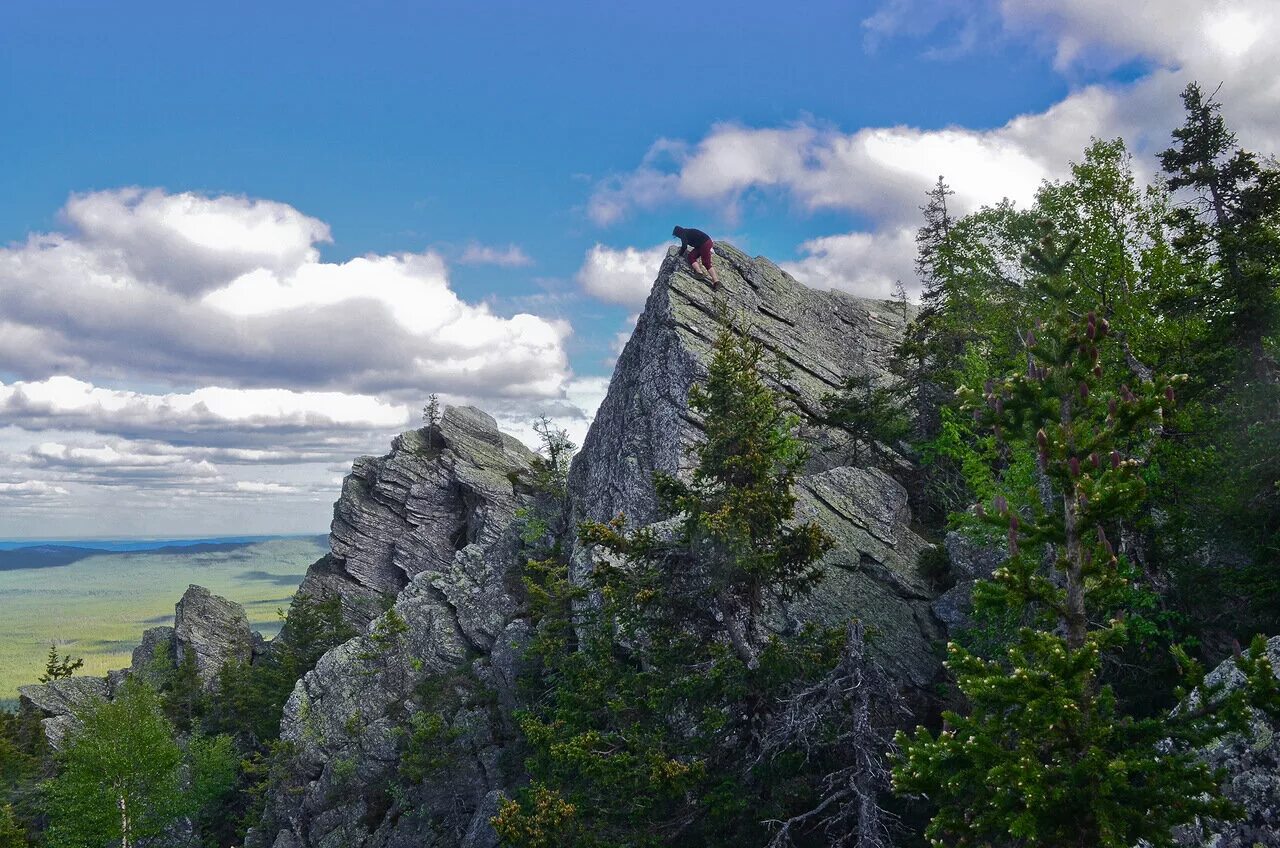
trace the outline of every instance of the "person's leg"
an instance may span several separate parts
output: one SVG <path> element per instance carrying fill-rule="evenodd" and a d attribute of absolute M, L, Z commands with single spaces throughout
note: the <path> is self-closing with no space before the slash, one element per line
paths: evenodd
<path fill-rule="evenodd" d="M 703 245 L 700 255 L 703 264 L 710 276 L 714 287 L 718 287 L 719 283 L 714 267 L 713 260 L 713 241 L 709 240 Z"/>

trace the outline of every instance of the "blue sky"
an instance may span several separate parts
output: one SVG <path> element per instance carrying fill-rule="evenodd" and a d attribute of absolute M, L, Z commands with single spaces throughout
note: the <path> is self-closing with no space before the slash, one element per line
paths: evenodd
<path fill-rule="evenodd" d="M 693 224 L 782 263 L 805 283 L 879 297 L 910 272 L 910 235 L 924 187 L 945 172 L 963 209 L 1009 196 L 1025 202 L 1040 180 L 1060 177 L 1091 136 L 1125 135 L 1144 171 L 1178 119 L 1177 91 L 1192 77 L 1223 83 L 1228 115 L 1247 144 L 1277 150 L 1274 44 L 1280 18 L 1267 0 L 1128 4 L 1047 0 L 669 4 L 307 2 L 187 3 L 8 2 L 0 12 L 0 192 L 0 313 L 11 342 L 0 341 L 0 537 L 321 531 L 343 469 L 357 453 L 382 452 L 390 433 L 408 426 L 427 391 L 482 405 L 518 432 L 536 412 L 549 411 L 583 432 L 673 223 Z"/>

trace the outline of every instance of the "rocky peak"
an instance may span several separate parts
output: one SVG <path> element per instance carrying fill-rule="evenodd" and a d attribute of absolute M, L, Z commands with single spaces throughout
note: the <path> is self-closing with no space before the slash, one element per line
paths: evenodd
<path fill-rule="evenodd" d="M 715 246 L 720 289 L 717 293 L 671 251 L 665 259 L 637 326 L 619 358 L 608 391 L 570 472 L 570 492 L 577 519 L 609 520 L 621 512 L 634 527 L 657 519 L 652 479 L 655 470 L 678 475 L 689 468 L 691 450 L 701 437 L 702 425 L 688 405 L 689 388 L 705 377 L 723 315 L 763 344 L 784 368 L 776 384 L 807 422 L 822 409 L 822 398 L 854 374 L 884 374 L 905 322 L 899 308 L 891 303 L 807 288 L 764 257 L 752 258 L 722 241 Z M 856 616 L 867 624 L 880 659 L 903 680 L 922 687 L 933 679 L 939 664 L 933 644 L 943 636 L 928 605 L 932 595 L 916 561 L 927 543 L 912 530 L 906 491 L 888 473 L 852 464 L 833 446 L 840 441 L 816 424 L 805 423 L 802 434 L 813 446 L 808 474 L 798 481 L 799 513 L 817 519 L 838 544 L 823 562 L 827 577 L 817 593 L 782 614 L 781 626 L 794 619 L 839 623 Z M 587 567 L 586 552 L 575 551 L 578 573 Z"/>
<path fill-rule="evenodd" d="M 471 544 L 488 545 L 504 529 L 493 515 L 510 515 L 515 506 L 512 478 L 527 468 L 535 455 L 515 438 L 500 432 L 493 418 L 475 407 L 448 407 L 438 423 L 397 436 L 388 455 L 358 458 L 344 481 L 331 526 L 330 554 L 312 566 L 300 589 L 314 597 L 340 596 L 349 621 L 362 628 L 420 573 L 447 571 L 458 551 Z"/>
<path fill-rule="evenodd" d="M 207 588 L 191 584 L 175 607 L 175 622 L 173 630 L 175 660 L 180 661 L 190 652 L 193 656 L 198 676 L 207 688 L 214 683 L 221 668 L 229 661 L 249 662 L 253 654 L 254 640 L 243 606 L 211 593 Z"/>
<path fill-rule="evenodd" d="M 362 634 L 327 653 L 293 690 L 280 728 L 292 754 L 268 794 L 264 823 L 246 842 L 255 848 L 422 845 L 491 848 L 498 843 L 489 822 L 499 797 L 523 779 L 510 753 L 518 671 L 530 628 L 518 587 L 519 511 L 530 497 L 517 482 L 535 456 L 477 409 L 449 408 L 438 424 L 398 436 L 387 456 L 357 459 L 335 506 L 330 554 L 311 568 L 302 589 L 314 595 L 337 593 Z M 724 287 L 718 295 L 671 256 L 664 261 L 643 315 L 616 366 L 609 392 L 571 469 L 569 495 L 575 518 L 608 519 L 623 512 L 633 526 L 654 521 L 653 471 L 681 472 L 703 430 L 687 404 L 688 389 L 706 373 L 723 303 L 788 369 L 778 382 L 800 411 L 813 413 L 847 375 L 884 369 L 903 322 L 891 304 L 807 289 L 764 258 L 751 259 L 729 245 L 718 245 L 717 268 Z M 907 686 L 923 687 L 933 679 L 939 662 L 933 644 L 943 636 L 929 608 L 931 595 L 915 564 L 926 543 L 912 529 L 905 490 L 884 471 L 851 464 L 837 452 L 818 450 L 797 488 L 800 512 L 818 521 L 837 541 L 820 591 L 774 616 L 779 630 L 807 620 L 842 625 L 855 616 L 866 622 L 881 660 Z M 407 781 L 401 763 L 406 727 L 436 727 L 441 739 L 431 758 L 448 766 Z M 836 442 L 818 426 L 807 426 L 805 436 L 823 445 Z M 588 551 L 573 553 L 578 574 L 588 566 Z"/>

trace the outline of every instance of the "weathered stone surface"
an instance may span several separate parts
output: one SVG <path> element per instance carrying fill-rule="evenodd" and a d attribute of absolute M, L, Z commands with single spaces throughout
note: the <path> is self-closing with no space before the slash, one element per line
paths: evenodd
<path fill-rule="evenodd" d="M 494 848 L 498 843 L 489 821 L 501 800 L 523 778 L 509 753 L 518 679 L 530 629 L 515 573 L 517 511 L 529 501 L 519 480 L 535 457 L 478 410 L 450 408 L 438 425 L 400 435 L 387 456 L 357 460 L 335 506 L 330 553 L 311 568 L 302 588 L 311 595 L 338 594 L 348 617 L 364 633 L 327 653 L 296 687 L 285 708 L 281 735 L 292 753 L 269 791 L 265 818 L 246 843 L 257 848 L 417 848 L 423 846 Z M 570 499 L 575 519 L 607 519 L 624 512 L 633 525 L 656 521 L 652 473 L 687 471 L 690 450 L 702 433 L 687 405 L 688 388 L 704 374 L 717 328 L 717 296 L 668 256 L 634 334 L 618 362 L 609 392 L 571 470 Z M 854 464 L 838 450 L 816 450 L 797 489 L 800 517 L 819 521 L 838 543 L 823 563 L 828 575 L 818 593 L 770 613 L 773 626 L 784 631 L 801 621 L 842 622 L 855 615 L 867 622 L 882 660 L 905 684 L 924 687 L 935 674 L 941 629 L 929 610 L 931 594 L 915 563 L 926 544 L 912 529 L 905 491 L 890 475 Z M 729 245 L 720 245 L 717 263 L 727 303 L 751 317 L 751 332 L 783 360 L 790 372 L 778 383 L 802 412 L 812 412 L 849 374 L 883 370 L 903 319 L 890 304 L 805 289 L 765 259 L 750 259 Z M 803 436 L 821 447 L 838 443 L 826 430 L 807 424 Z M 576 569 L 586 567 L 587 552 L 574 551 Z M 405 761 L 408 748 L 426 756 Z"/>
<path fill-rule="evenodd" d="M 1251 848 L 1280 845 L 1280 723 L 1271 721 L 1262 712 L 1254 711 L 1248 732 L 1225 737 L 1204 752 L 1204 758 L 1211 767 L 1225 769 L 1226 777 L 1223 787 L 1226 796 L 1243 808 L 1245 815 L 1241 820 L 1232 822 L 1208 822 L 1207 835 L 1201 836 L 1198 828 L 1184 828 L 1175 834 L 1175 843 L 1186 848 Z M 1230 658 L 1223 662 L 1205 678 L 1208 688 L 1220 685 L 1228 692 L 1246 684 L 1244 675 Z M 1280 635 L 1268 639 L 1266 651 L 1273 668 L 1280 673 Z"/>
<path fill-rule="evenodd" d="M 469 544 L 490 545 L 503 530 L 489 515 L 510 512 L 515 504 L 511 477 L 529 466 L 534 454 L 516 439 L 500 433 L 492 417 L 473 407 L 449 407 L 436 427 L 407 432 L 394 439 L 391 452 L 381 458 L 365 457 L 356 460 L 336 503 L 330 537 L 331 553 L 311 568 L 300 589 L 314 596 L 340 596 L 349 621 L 363 627 L 420 572 L 442 573 L 453 568 L 454 553 Z"/>
<path fill-rule="evenodd" d="M 130 670 L 130 674 L 138 676 L 154 686 L 159 684 L 158 666 L 171 668 L 176 664 L 175 643 L 175 628 L 167 626 L 160 626 L 144 631 L 140 644 L 133 650 Z"/>
<path fill-rule="evenodd" d="M 955 583 L 932 602 L 932 609 L 935 616 L 951 633 L 969 626 L 973 603 L 972 598 L 973 589 L 977 581 L 988 578 L 1007 558 L 1007 552 L 998 548 L 984 546 L 957 531 L 951 531 L 945 536 L 944 545 L 948 555 L 951 576 L 955 579 Z"/>
<path fill-rule="evenodd" d="M 242 606 L 212 593 L 204 587 L 191 584 L 175 607 L 174 644 L 174 657 L 181 658 L 190 650 L 194 655 L 197 673 L 203 683 L 208 686 L 214 683 L 223 665 L 232 660 L 248 662 L 253 652 L 254 638 Z"/>
<path fill-rule="evenodd" d="M 67 735 L 79 726 L 78 715 L 96 703 L 108 699 L 108 683 L 104 678 L 92 677 L 72 677 L 44 683 L 19 687 L 20 707 L 25 710 L 33 710 L 44 716 L 41 723 L 47 739 L 55 750 L 60 748 Z"/>
<path fill-rule="evenodd" d="M 394 597 L 393 611 L 369 620 L 364 633 L 327 653 L 296 687 L 284 710 L 282 738 L 293 750 L 288 779 L 273 787 L 263 824 L 248 842 L 261 846 L 457 846 L 467 839 L 479 847 L 491 832 L 485 800 L 519 776 L 506 773 L 500 752 L 513 731 L 509 725 L 520 661 L 530 632 L 513 591 L 516 510 L 528 501 L 517 482 L 535 456 L 525 447 L 499 432 L 493 419 L 477 410 L 449 408 L 438 426 L 401 435 L 387 457 L 358 461 L 335 510 L 333 552 L 307 575 L 309 583 L 329 591 L 354 591 L 357 597 Z M 434 727 L 425 765 L 402 770 L 401 761 L 416 723 Z"/>
<path fill-rule="evenodd" d="M 716 268 L 722 285 L 718 294 L 672 254 L 667 255 L 637 326 L 618 360 L 609 389 L 571 470 L 570 489 L 577 519 L 609 520 L 621 512 L 634 527 L 657 519 L 652 479 L 655 470 L 678 475 L 691 467 L 690 452 L 701 437 L 701 424 L 688 405 L 689 388 L 706 374 L 723 304 L 786 368 L 777 385 L 806 419 L 822 410 L 822 396 L 838 389 L 847 376 L 865 373 L 883 374 L 905 322 L 893 304 L 806 288 L 765 258 L 751 258 L 722 241 L 716 245 Z M 928 607 L 932 595 L 917 569 L 917 557 L 927 543 L 911 530 L 905 490 L 885 473 L 850 466 L 849 457 L 830 447 L 840 441 L 814 424 L 804 424 L 801 435 L 814 446 L 808 470 L 797 489 L 801 512 L 814 516 L 838 542 L 824 562 L 828 576 L 816 593 L 787 612 L 797 618 L 835 623 L 854 615 L 868 622 L 876 655 L 904 680 L 921 687 L 936 676 L 939 661 L 934 644 L 942 634 Z M 575 550 L 575 571 L 580 578 L 590 565 L 585 551 Z"/>

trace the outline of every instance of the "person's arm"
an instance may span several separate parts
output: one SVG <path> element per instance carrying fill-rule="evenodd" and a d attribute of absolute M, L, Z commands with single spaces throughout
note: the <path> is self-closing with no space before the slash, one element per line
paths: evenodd
<path fill-rule="evenodd" d="M 679 236 L 681 243 L 678 250 L 678 256 L 684 256 L 689 246 L 689 243 L 685 234 Z"/>

